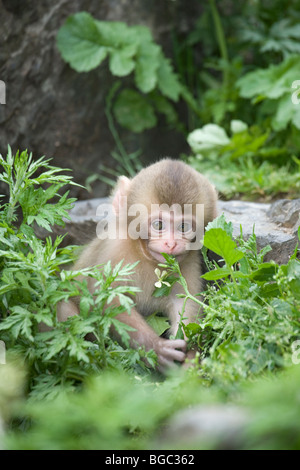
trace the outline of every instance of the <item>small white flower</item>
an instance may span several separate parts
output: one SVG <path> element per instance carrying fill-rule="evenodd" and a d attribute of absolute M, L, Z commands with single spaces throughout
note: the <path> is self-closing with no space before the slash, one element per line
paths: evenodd
<path fill-rule="evenodd" d="M 166 281 L 163 281 L 164 277 L 166 277 L 168 273 L 167 272 L 165 269 L 162 273 L 159 268 L 156 268 L 154 272 L 158 278 L 158 281 L 153 285 L 158 288 L 162 287 L 163 284 L 169 287 L 170 287 L 170 283 Z"/>

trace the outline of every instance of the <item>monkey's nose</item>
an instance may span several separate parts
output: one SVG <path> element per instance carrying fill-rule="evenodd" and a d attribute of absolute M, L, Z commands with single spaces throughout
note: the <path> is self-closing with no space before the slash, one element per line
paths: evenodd
<path fill-rule="evenodd" d="M 167 240 L 165 244 L 167 248 L 171 251 L 176 247 L 176 241 L 174 240 Z"/>

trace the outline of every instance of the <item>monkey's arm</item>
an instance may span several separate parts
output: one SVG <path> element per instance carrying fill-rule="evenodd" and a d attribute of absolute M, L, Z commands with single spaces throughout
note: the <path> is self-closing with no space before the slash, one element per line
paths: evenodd
<path fill-rule="evenodd" d="M 184 362 L 185 358 L 186 342 L 180 339 L 172 340 L 161 338 L 157 335 L 138 312 L 135 308 L 132 308 L 130 314 L 125 312 L 118 315 L 116 318 L 120 321 L 134 328 L 136 331 L 130 331 L 130 345 L 135 348 L 137 345 L 145 347 L 146 351 L 153 349 L 157 355 L 158 361 L 158 368 L 161 370 L 174 364 L 174 361 Z M 113 334 L 117 336 L 115 332 Z"/>
<path fill-rule="evenodd" d="M 152 329 L 137 311 L 134 307 L 129 314 L 125 312 L 117 315 L 116 319 L 134 328 L 134 331 L 129 331 L 130 339 L 130 347 L 144 346 L 147 351 L 153 349 L 157 355 L 158 361 L 158 369 L 161 370 L 174 364 L 174 361 L 184 362 L 185 358 L 186 342 L 180 339 L 174 340 L 170 340 L 159 337 Z M 80 313 L 77 305 L 73 301 L 67 302 L 59 302 L 57 309 L 57 315 L 58 321 L 65 321 L 68 317 L 76 315 Z M 111 332 L 119 342 L 121 339 L 115 329 Z M 118 304 L 116 300 L 114 302 L 117 306 Z"/>

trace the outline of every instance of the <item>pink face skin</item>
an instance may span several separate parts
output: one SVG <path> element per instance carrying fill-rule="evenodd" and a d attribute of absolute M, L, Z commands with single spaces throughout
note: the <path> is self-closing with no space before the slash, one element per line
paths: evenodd
<path fill-rule="evenodd" d="M 165 262 L 165 258 L 160 254 L 163 252 L 175 256 L 179 262 L 189 249 L 189 245 L 195 236 L 195 221 L 193 216 L 189 216 L 177 215 L 172 212 L 161 212 L 154 214 L 149 218 L 149 237 L 148 248 L 149 252 L 154 259 L 160 262 Z"/>

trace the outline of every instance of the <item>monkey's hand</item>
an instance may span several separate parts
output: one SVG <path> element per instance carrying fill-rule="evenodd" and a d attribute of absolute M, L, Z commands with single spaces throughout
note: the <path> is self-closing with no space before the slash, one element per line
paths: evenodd
<path fill-rule="evenodd" d="M 163 372 L 167 368 L 171 367 L 175 365 L 175 361 L 183 362 L 186 357 L 186 341 L 179 339 L 171 340 L 159 338 L 154 348 L 158 358 L 158 369 Z"/>

